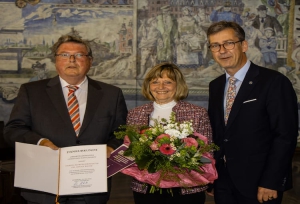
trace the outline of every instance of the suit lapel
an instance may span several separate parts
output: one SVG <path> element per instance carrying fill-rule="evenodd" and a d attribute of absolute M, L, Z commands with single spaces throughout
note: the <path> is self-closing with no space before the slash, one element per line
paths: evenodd
<path fill-rule="evenodd" d="M 247 100 L 248 95 L 249 95 L 257 83 L 258 82 L 258 78 L 259 70 L 257 66 L 252 63 L 251 63 L 250 67 L 244 79 L 236 97 L 233 104 L 228 120 L 226 128 L 227 129 L 231 126 L 239 111 L 244 101 Z"/>
<path fill-rule="evenodd" d="M 222 78 L 221 78 L 219 83 L 220 85 L 216 86 L 221 88 L 217 89 L 216 94 L 215 93 L 214 97 L 217 102 L 216 107 L 222 107 L 220 112 L 219 110 L 219 114 L 221 115 L 216 116 L 222 120 L 222 123 L 225 127 L 224 114 L 224 97 L 226 81 L 226 75 L 224 74 Z"/>
<path fill-rule="evenodd" d="M 86 109 L 82 126 L 81 127 L 79 135 L 86 129 L 88 125 L 95 115 L 95 113 L 102 99 L 102 93 L 100 85 L 93 80 L 89 78 L 88 79 L 88 92 Z"/>
<path fill-rule="evenodd" d="M 46 91 L 49 96 L 50 100 L 55 107 L 57 112 L 61 117 L 65 123 L 67 128 L 71 130 L 74 134 L 75 136 L 75 130 L 74 132 L 73 126 L 71 122 L 67 107 L 63 94 L 61 84 L 59 80 L 59 77 L 57 76 L 50 80 L 48 84 L 46 85 L 48 86 Z"/>

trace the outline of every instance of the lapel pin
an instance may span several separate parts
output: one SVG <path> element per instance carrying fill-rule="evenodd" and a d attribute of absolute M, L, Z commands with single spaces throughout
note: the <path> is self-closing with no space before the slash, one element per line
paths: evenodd
<path fill-rule="evenodd" d="M 254 83 L 251 81 L 249 81 L 250 86 L 252 84 Z"/>

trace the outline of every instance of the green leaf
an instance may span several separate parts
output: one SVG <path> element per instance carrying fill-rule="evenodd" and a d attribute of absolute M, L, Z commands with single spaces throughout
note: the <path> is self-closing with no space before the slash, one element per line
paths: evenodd
<path fill-rule="evenodd" d="M 211 160 L 205 157 L 201 157 L 200 162 L 204 164 L 205 163 L 211 163 Z"/>
<path fill-rule="evenodd" d="M 130 141 L 133 142 L 138 141 L 139 137 L 139 136 L 135 131 L 131 130 L 129 130 L 128 132 L 127 130 L 127 135 Z"/>
<path fill-rule="evenodd" d="M 148 163 L 148 172 L 150 173 L 154 173 L 158 170 L 157 169 L 155 162 L 153 162 L 151 161 L 149 165 Z"/>
<path fill-rule="evenodd" d="M 139 168 L 140 169 L 147 169 L 147 168 L 152 161 L 152 159 L 151 155 L 143 155 L 139 158 L 141 159 L 136 159 L 135 161 Z"/>
<path fill-rule="evenodd" d="M 132 150 L 132 145 L 130 144 L 127 150 L 124 151 L 124 156 L 132 156 L 133 155 Z"/>

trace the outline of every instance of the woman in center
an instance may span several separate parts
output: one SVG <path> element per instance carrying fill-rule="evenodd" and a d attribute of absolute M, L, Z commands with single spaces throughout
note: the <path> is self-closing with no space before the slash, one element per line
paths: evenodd
<path fill-rule="evenodd" d="M 169 63 L 162 63 L 155 66 L 146 74 L 142 87 L 142 95 L 152 102 L 137 107 L 129 111 L 127 118 L 127 125 L 145 125 L 154 126 L 154 119 L 162 120 L 162 118 L 169 119 L 172 111 L 174 113 L 178 122 L 190 121 L 192 120 L 194 131 L 199 133 L 208 138 L 209 144 L 211 141 L 212 133 L 207 111 L 205 108 L 183 101 L 188 95 L 188 88 L 183 75 L 180 70 L 176 65 Z M 170 189 L 163 189 L 162 192 L 156 190 L 154 193 L 150 193 L 150 185 L 133 179 L 131 186 L 133 192 L 135 204 L 181 204 L 185 203 L 194 204 L 205 204 L 205 191 L 208 186 L 200 186 L 185 188 L 175 187 L 171 189 L 173 194 L 170 193 Z"/>

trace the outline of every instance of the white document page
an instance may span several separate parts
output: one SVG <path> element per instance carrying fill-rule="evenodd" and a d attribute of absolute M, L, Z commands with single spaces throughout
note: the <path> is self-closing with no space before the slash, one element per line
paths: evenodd
<path fill-rule="evenodd" d="M 89 145 L 85 146 L 78 146 L 63 148 L 61 150 L 60 183 L 60 195 L 79 194 L 87 194 L 92 193 L 107 192 L 107 156 L 106 145 Z"/>
<path fill-rule="evenodd" d="M 106 145 L 95 145 L 77 146 L 61 148 L 60 159 L 59 158 L 59 150 L 53 150 L 47 147 L 22 143 L 16 143 L 15 179 L 15 187 L 30 189 L 61 195 L 84 194 L 104 192 L 107 192 L 107 170 Z"/>
<path fill-rule="evenodd" d="M 15 173 L 14 186 L 17 187 L 42 191 L 54 194 L 57 194 L 58 180 L 59 158 L 59 150 L 53 150 L 48 147 L 41 146 L 16 142 L 15 167 Z"/>

